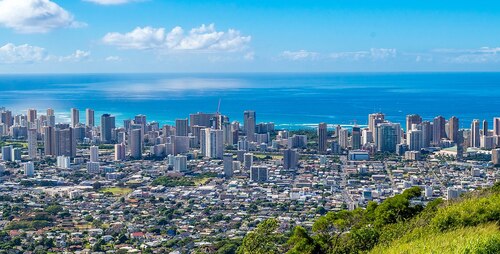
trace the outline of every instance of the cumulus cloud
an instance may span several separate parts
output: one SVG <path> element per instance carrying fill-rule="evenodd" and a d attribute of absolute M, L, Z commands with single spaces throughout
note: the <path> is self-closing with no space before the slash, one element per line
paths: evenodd
<path fill-rule="evenodd" d="M 307 59 L 312 60 L 317 58 L 319 54 L 316 52 L 308 51 L 304 50 L 300 50 L 298 51 L 286 51 L 282 52 L 281 56 L 286 59 L 295 61 L 299 60 L 303 60 Z"/>
<path fill-rule="evenodd" d="M 69 55 L 65 56 L 60 56 L 52 55 L 48 54 L 46 49 L 39 47 L 26 44 L 16 45 L 12 43 L 8 43 L 0 48 L 0 64 L 29 64 L 41 62 L 49 62 L 53 61 L 62 62 L 70 62 L 68 61 L 77 62 L 89 59 L 90 51 L 77 50 L 73 53 Z"/>
<path fill-rule="evenodd" d="M 203 51 L 210 52 L 221 51 L 230 52 L 239 51 L 245 49 L 251 40 L 251 36 L 243 36 L 239 31 L 232 29 L 225 31 L 217 31 L 213 23 L 209 25 L 201 25 L 200 27 L 191 29 L 189 32 L 185 32 L 183 28 L 178 26 L 167 32 L 165 28 L 142 27 L 138 27 L 127 33 L 120 33 L 114 32 L 106 34 L 102 40 L 105 44 L 116 46 L 123 49 L 137 49 L 141 50 L 154 49 L 173 51 Z"/>
<path fill-rule="evenodd" d="M 86 25 L 83 23 L 75 21 L 73 15 L 55 3 L 49 0 L 0 0 L 0 25 L 9 28 L 21 33 L 45 33 L 53 29 L 69 27 L 80 27 Z"/>
<path fill-rule="evenodd" d="M 21 45 L 17 46 L 11 43 L 8 43 L 0 48 L 0 63 L 8 64 L 19 63 L 31 63 L 43 61 L 47 56 L 46 51 L 44 48 L 33 46 L 26 44 Z"/>
<path fill-rule="evenodd" d="M 91 2 L 96 4 L 105 5 L 117 5 L 124 4 L 132 2 L 136 2 L 139 0 L 85 0 L 83 1 Z"/>

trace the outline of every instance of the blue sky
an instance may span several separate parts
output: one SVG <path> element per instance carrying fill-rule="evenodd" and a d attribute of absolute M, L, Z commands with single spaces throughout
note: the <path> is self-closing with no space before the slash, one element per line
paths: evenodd
<path fill-rule="evenodd" d="M 0 73 L 145 72 L 295 72 L 444 71 L 497 71 L 500 66 L 500 1 L 365 1 L 359 0 L 341 1 L 280 0 L 214 1 L 186 0 L 0 0 Z"/>

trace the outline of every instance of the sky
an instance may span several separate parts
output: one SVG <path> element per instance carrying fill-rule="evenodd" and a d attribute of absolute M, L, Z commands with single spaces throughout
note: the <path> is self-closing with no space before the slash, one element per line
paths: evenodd
<path fill-rule="evenodd" d="M 0 0 L 0 74 L 32 73 L 115 73 L 226 72 L 408 72 L 431 71 L 498 71 L 500 66 L 500 1 L 481 1 L 449 0 L 431 1 L 315 0 L 255 0 L 235 1 L 213 0 L 208 1 L 194 0 Z"/>

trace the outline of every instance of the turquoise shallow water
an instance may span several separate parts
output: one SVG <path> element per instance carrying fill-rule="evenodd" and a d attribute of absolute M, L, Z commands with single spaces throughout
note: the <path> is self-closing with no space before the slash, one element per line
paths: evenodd
<path fill-rule="evenodd" d="M 258 122 L 271 121 L 284 128 L 294 129 L 314 125 L 320 122 L 349 125 L 355 121 L 359 124 L 367 124 L 367 114 L 377 111 L 385 112 L 388 120 L 404 123 L 406 114 L 418 113 L 428 120 L 439 114 L 447 118 L 455 115 L 460 118 L 462 127 L 468 127 L 473 119 L 486 119 L 491 122 L 493 116 L 500 116 L 500 73 L 345 73 L 319 74 L 86 74 L 64 75 L 0 75 L 0 106 L 5 106 L 19 113 L 31 107 L 43 110 L 49 107 L 54 108 L 58 114 L 58 121 L 67 121 L 70 107 L 80 108 L 82 121 L 84 120 L 84 109 L 88 107 L 95 109 L 97 114 L 108 113 L 115 114 L 120 124 L 123 119 L 130 118 L 137 114 L 146 114 L 149 121 L 155 120 L 163 124 L 171 124 L 177 118 L 184 118 L 194 112 L 215 112 L 221 98 L 221 112 L 229 116 L 231 120 L 241 120 L 244 110 L 252 109 L 257 112 Z"/>

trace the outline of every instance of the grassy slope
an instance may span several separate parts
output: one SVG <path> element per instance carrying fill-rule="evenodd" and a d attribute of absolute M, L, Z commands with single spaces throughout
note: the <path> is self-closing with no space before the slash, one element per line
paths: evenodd
<path fill-rule="evenodd" d="M 443 233 L 431 233 L 424 235 L 417 239 L 407 242 L 403 239 L 397 240 L 388 247 L 377 247 L 370 252 L 374 254 L 392 254 L 411 253 L 417 254 L 438 253 L 442 254 L 449 253 L 481 253 L 480 250 L 487 244 L 500 244 L 500 231 L 495 223 L 490 223 L 474 227 L 466 227 Z"/>
<path fill-rule="evenodd" d="M 381 244 L 373 249 L 370 253 L 481 253 L 500 253 L 500 228 L 498 224 L 500 221 L 500 194 L 498 190 L 494 192 L 489 191 L 479 192 L 470 195 L 457 202 L 453 202 L 447 205 L 443 205 L 435 212 L 425 213 L 409 222 L 403 223 L 401 229 L 396 228 L 390 235 L 394 236 L 393 241 L 385 244 Z"/>

